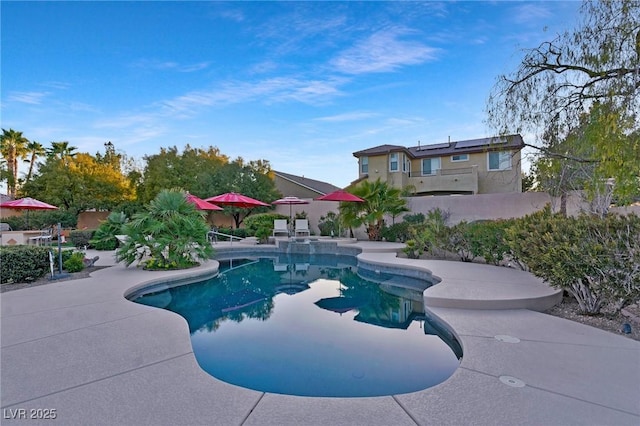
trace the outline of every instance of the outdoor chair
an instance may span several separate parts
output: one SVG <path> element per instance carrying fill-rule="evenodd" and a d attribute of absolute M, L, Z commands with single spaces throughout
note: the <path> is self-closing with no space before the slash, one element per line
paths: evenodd
<path fill-rule="evenodd" d="M 274 221 L 274 227 L 272 235 L 275 237 L 279 235 L 289 236 L 288 224 L 286 219 L 277 219 L 275 220 Z"/>
<path fill-rule="evenodd" d="M 295 234 L 294 234 L 296 237 L 301 236 L 310 236 L 310 232 L 308 220 L 306 219 L 296 219 L 295 224 Z"/>

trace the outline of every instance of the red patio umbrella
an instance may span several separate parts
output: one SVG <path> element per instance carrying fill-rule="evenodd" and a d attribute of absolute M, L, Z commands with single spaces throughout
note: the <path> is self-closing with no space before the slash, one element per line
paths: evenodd
<path fill-rule="evenodd" d="M 28 210 L 49 210 L 58 209 L 58 207 L 49 204 L 30 197 L 9 201 L 1 204 L 0 203 L 0 207 L 14 209 L 27 210 L 27 214 L 26 223 L 28 227 L 29 221 Z"/>
<path fill-rule="evenodd" d="M 227 193 L 205 199 L 204 201 L 217 204 L 247 209 L 251 209 L 257 207 L 269 207 L 270 205 L 261 201 L 233 192 Z M 233 215 L 237 229 L 240 222 L 240 213 L 234 213 Z"/>
<path fill-rule="evenodd" d="M 289 205 L 290 211 L 290 223 L 292 220 L 292 205 L 297 205 L 308 204 L 311 202 L 310 201 L 298 198 L 299 197 L 292 196 L 288 196 L 283 198 L 282 198 L 272 202 L 272 204 L 279 205 Z"/>
<path fill-rule="evenodd" d="M 0 204 L 0 207 L 5 208 L 17 209 L 34 210 L 47 210 L 58 209 L 58 207 L 54 206 L 30 197 L 24 198 L 10 201 Z"/>
<path fill-rule="evenodd" d="M 196 196 L 186 192 L 185 197 L 187 202 L 195 205 L 196 209 L 201 210 L 215 210 L 219 211 L 223 210 L 223 208 L 208 202 Z"/>
<path fill-rule="evenodd" d="M 269 206 L 269 204 L 263 202 L 234 192 L 230 192 L 216 196 L 205 199 L 204 201 L 221 205 L 225 205 L 242 208 L 253 208 L 263 206 Z"/>
<path fill-rule="evenodd" d="M 365 200 L 350 193 L 342 189 L 340 189 L 333 192 L 324 195 L 320 197 L 316 198 L 316 200 L 325 201 L 353 202 L 364 202 Z"/>

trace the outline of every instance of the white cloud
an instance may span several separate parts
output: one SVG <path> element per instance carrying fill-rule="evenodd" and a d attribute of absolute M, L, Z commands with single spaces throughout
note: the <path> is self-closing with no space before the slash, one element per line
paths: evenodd
<path fill-rule="evenodd" d="M 8 97 L 9 100 L 22 103 L 37 105 L 41 104 L 43 99 L 51 93 L 48 92 L 11 92 Z"/>
<path fill-rule="evenodd" d="M 409 32 L 402 29 L 392 29 L 385 31 L 380 31 L 361 41 L 341 53 L 330 62 L 338 71 L 349 74 L 355 74 L 379 72 L 390 72 L 405 66 L 419 64 L 436 59 L 438 49 L 427 46 L 418 41 L 400 39 Z"/>
<path fill-rule="evenodd" d="M 362 120 L 378 116 L 378 113 L 368 112 L 351 112 L 329 116 L 315 118 L 316 121 L 329 122 L 338 122 L 355 121 Z"/>
<path fill-rule="evenodd" d="M 529 3 L 516 6 L 512 15 L 514 22 L 520 24 L 537 24 L 541 19 L 548 18 L 552 16 L 552 14 L 549 10 L 544 4 L 540 3 Z"/>
<path fill-rule="evenodd" d="M 142 59 L 132 64 L 132 67 L 155 70 L 171 70 L 179 72 L 193 72 L 205 69 L 210 65 L 211 61 L 206 61 L 189 64 L 182 64 L 172 61 L 165 61 L 145 59 Z"/>

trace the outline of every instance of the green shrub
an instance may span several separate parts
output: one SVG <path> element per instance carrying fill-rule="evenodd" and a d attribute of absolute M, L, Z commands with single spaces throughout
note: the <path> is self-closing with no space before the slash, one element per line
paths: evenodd
<path fill-rule="evenodd" d="M 14 230 L 39 229 L 44 229 L 60 223 L 63 228 L 74 228 L 77 224 L 77 216 L 70 212 L 63 210 L 52 210 L 50 211 L 32 211 L 26 212 L 19 216 L 11 216 L 3 218 L 2 221 L 10 224 L 11 228 Z"/>
<path fill-rule="evenodd" d="M 340 228 L 340 216 L 334 212 L 328 212 L 326 216 L 321 216 L 318 225 L 319 230 L 321 236 L 339 236 Z"/>
<path fill-rule="evenodd" d="M 507 229 L 507 241 L 514 255 L 528 265 L 532 273 L 548 282 L 551 286 L 565 290 L 575 297 L 582 313 L 594 315 L 599 313 L 605 304 L 610 304 L 617 310 L 632 302 L 637 301 L 640 296 L 640 220 L 636 215 L 624 216 L 610 215 L 604 218 L 584 215 L 577 217 L 566 217 L 552 213 L 547 209 L 514 221 L 514 225 Z"/>
<path fill-rule="evenodd" d="M 481 257 L 488 263 L 498 265 L 504 260 L 510 249 L 505 239 L 506 230 L 512 223 L 511 221 L 499 220 L 494 221 L 479 221 L 468 224 L 465 231 L 464 236 L 468 241 L 471 254 L 476 257 Z"/>
<path fill-rule="evenodd" d="M 90 241 L 95 231 L 96 230 L 71 230 L 70 233 L 69 238 L 75 247 L 90 247 Z"/>
<path fill-rule="evenodd" d="M 63 262 L 63 266 L 66 271 L 70 273 L 81 272 L 84 268 L 84 254 L 81 252 L 74 252 L 68 259 Z"/>
<path fill-rule="evenodd" d="M 401 223 L 396 223 L 390 226 L 384 226 L 381 231 L 381 235 L 386 241 L 393 242 L 404 242 L 410 239 L 412 235 L 409 228 L 413 225 L 409 222 L 399 222 Z"/>
<path fill-rule="evenodd" d="M 124 233 L 124 226 L 127 222 L 127 218 L 125 214 L 121 212 L 112 212 L 105 221 L 103 221 L 93 235 L 90 241 L 91 246 L 97 250 L 113 250 L 119 245 L 116 236 Z"/>
<path fill-rule="evenodd" d="M 0 247 L 0 277 L 0 283 L 15 283 L 32 282 L 42 277 L 50 270 L 49 253 L 49 249 L 45 247 L 21 245 L 17 246 L 4 246 Z"/>
<path fill-rule="evenodd" d="M 258 235 L 260 229 L 262 230 L 261 234 L 267 233 L 266 237 L 272 234 L 273 228 L 274 220 L 279 219 L 288 219 L 288 217 L 281 214 L 273 213 L 262 213 L 249 216 L 244 219 L 244 235 L 232 234 L 230 235 L 236 235 L 244 238 L 248 236 L 255 236 L 261 239 L 260 235 Z"/>

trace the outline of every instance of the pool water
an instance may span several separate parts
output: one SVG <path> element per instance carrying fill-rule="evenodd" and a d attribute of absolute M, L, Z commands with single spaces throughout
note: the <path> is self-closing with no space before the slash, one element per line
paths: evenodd
<path fill-rule="evenodd" d="M 212 279 L 139 296 L 133 301 L 170 310 L 183 316 L 188 322 L 195 356 L 200 366 L 212 376 L 229 383 L 263 392 L 318 397 L 364 397 L 399 394 L 422 390 L 442 382 L 452 375 L 462 358 L 461 347 L 446 325 L 433 319 L 423 305 L 422 291 L 431 283 L 403 277 L 368 273 L 366 279 L 360 276 L 354 256 L 281 257 L 277 258 L 249 258 L 221 261 L 220 274 Z"/>

